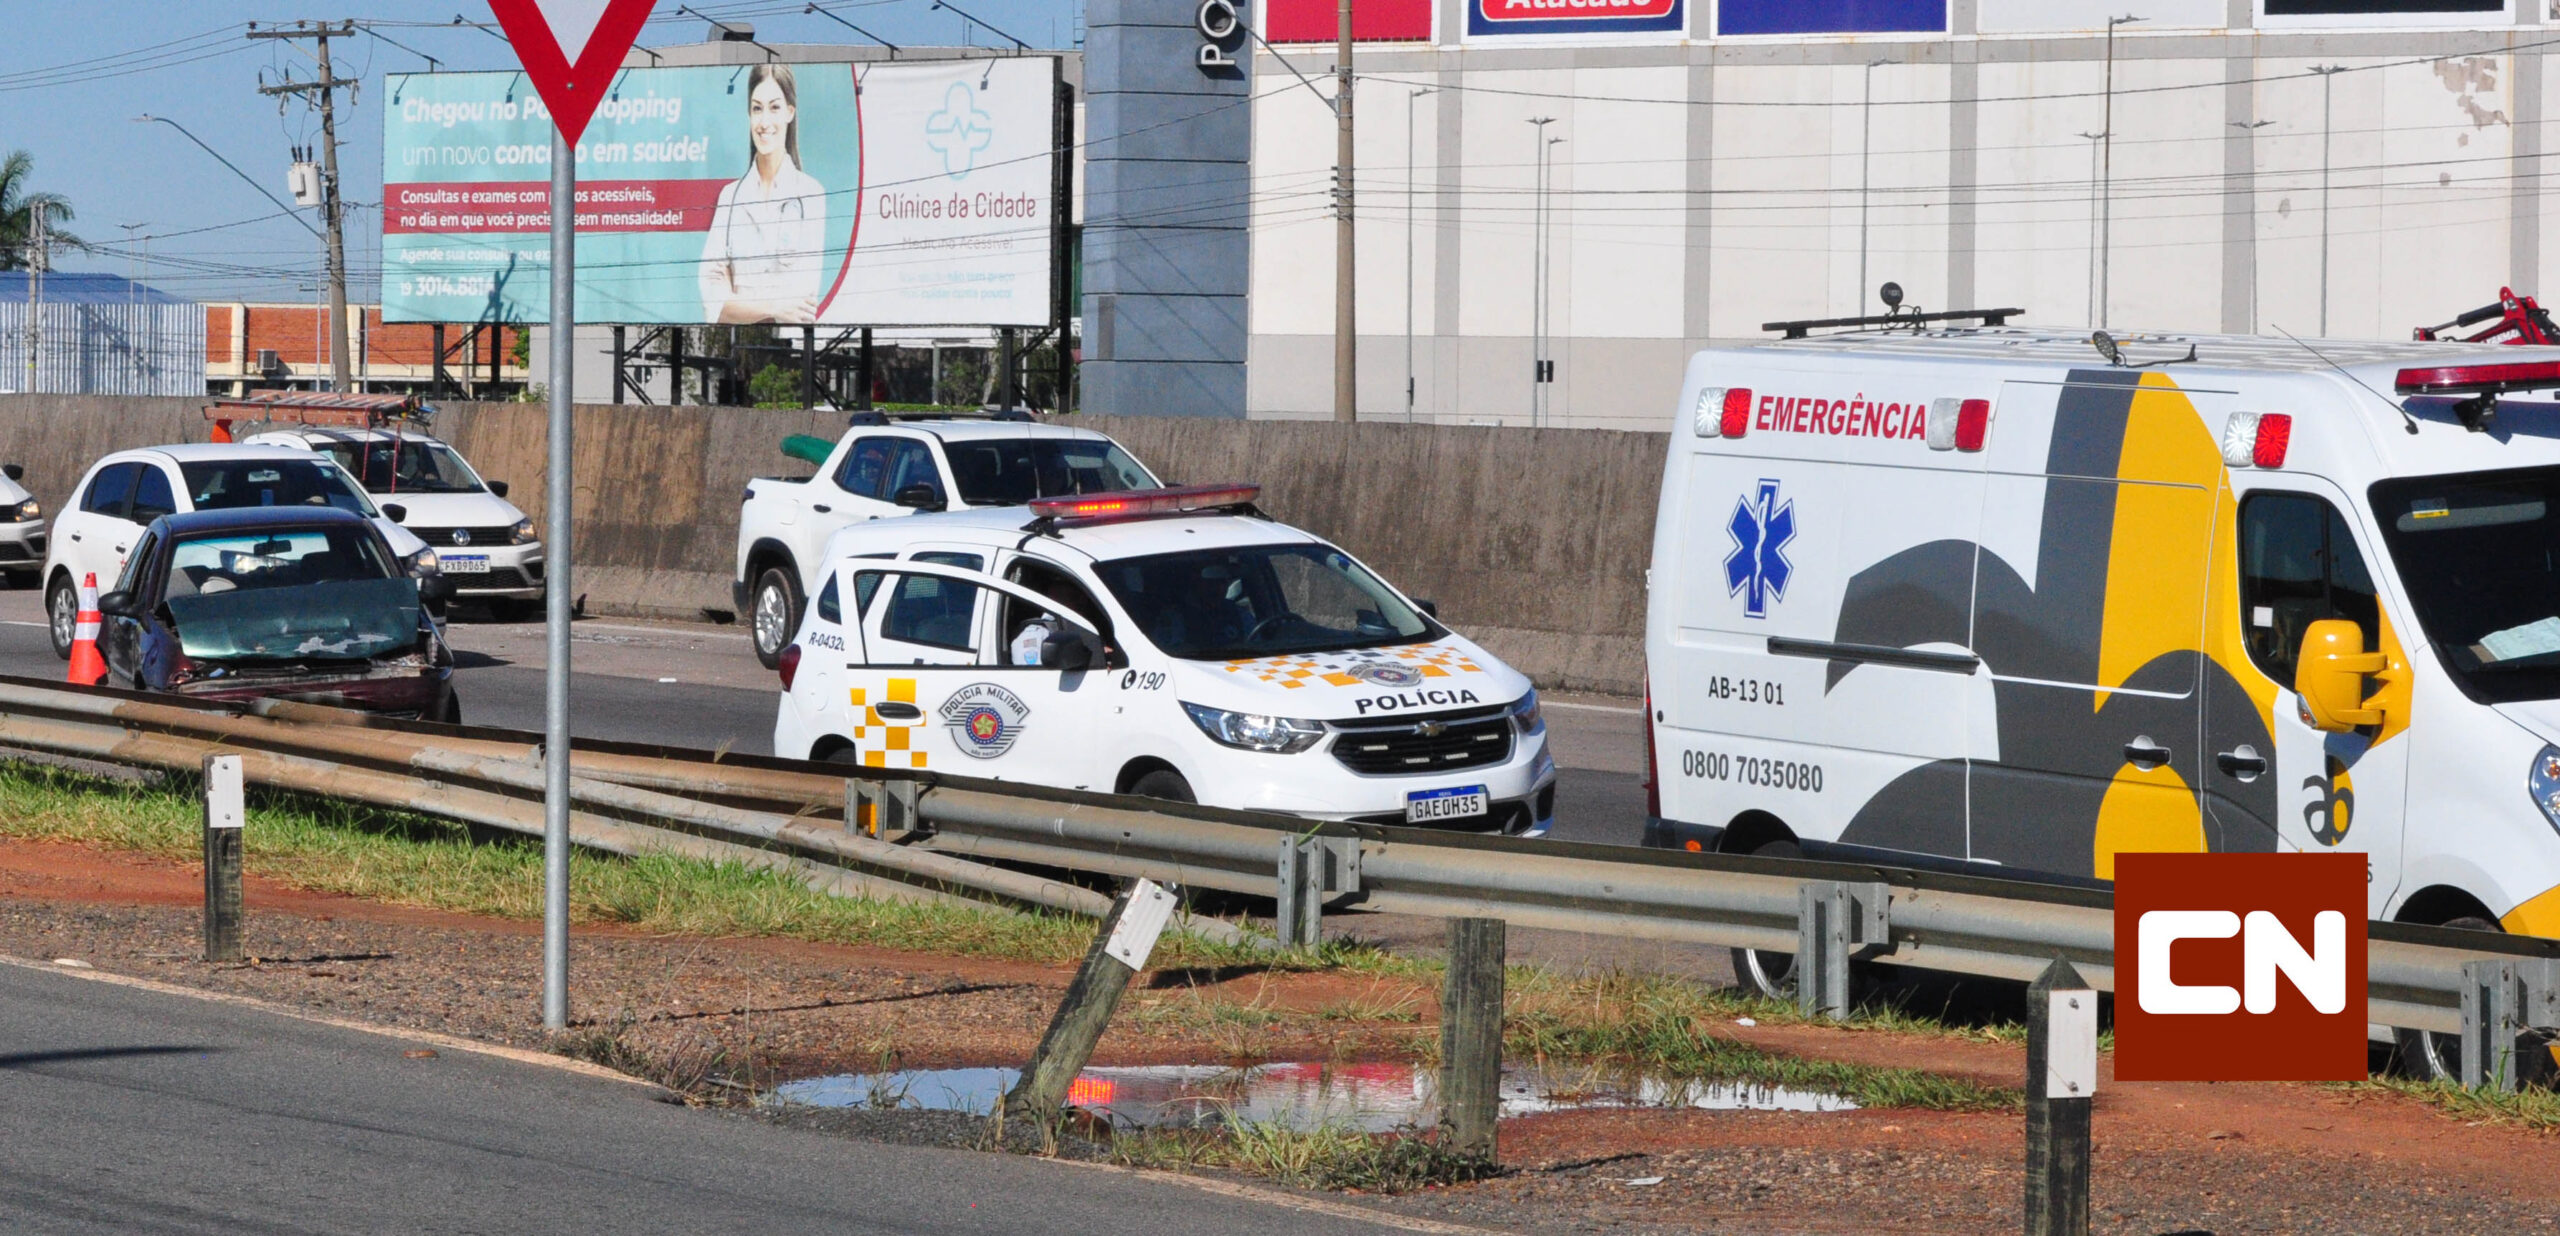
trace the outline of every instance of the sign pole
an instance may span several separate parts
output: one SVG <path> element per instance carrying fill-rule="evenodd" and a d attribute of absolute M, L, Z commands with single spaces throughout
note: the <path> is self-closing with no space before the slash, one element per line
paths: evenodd
<path fill-rule="evenodd" d="M 566 1029 L 568 1015 L 570 695 L 572 601 L 571 532 L 574 488 L 572 411 L 575 313 L 574 276 L 574 150 L 570 137 L 555 124 L 551 160 L 548 458 L 545 495 L 546 588 L 544 908 L 544 1026 L 551 1031 Z"/>

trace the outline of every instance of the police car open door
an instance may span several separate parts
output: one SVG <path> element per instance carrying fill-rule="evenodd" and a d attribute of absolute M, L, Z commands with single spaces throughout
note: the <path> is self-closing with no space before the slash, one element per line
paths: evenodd
<path fill-rule="evenodd" d="M 962 566 L 913 560 L 848 563 L 846 575 L 879 577 L 877 588 L 856 583 L 855 591 L 870 598 L 859 629 L 862 647 L 846 669 L 851 736 L 861 765 L 930 770 L 995 779 L 1029 779 L 1025 768 L 1041 767 L 1045 781 L 1089 759 L 1090 719 L 1077 715 L 1078 695 L 1099 696 L 1107 678 L 1102 641 L 1088 618 L 1037 592 Z M 1001 615 L 1008 609 L 1037 611 L 1053 636 L 1036 653 L 1003 640 Z"/>

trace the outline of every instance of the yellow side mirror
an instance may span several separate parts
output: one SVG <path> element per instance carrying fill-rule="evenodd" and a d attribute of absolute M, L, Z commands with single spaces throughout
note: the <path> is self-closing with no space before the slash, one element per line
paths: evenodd
<path fill-rule="evenodd" d="M 2354 622 L 2342 618 L 2315 621 L 2306 629 L 2298 658 L 2295 688 L 2316 729 L 2328 732 L 2349 732 L 2361 726 L 2382 725 L 2385 712 L 2364 696 L 2363 677 L 2385 672 L 2389 659 L 2381 651 L 2365 652 L 2361 631 Z"/>

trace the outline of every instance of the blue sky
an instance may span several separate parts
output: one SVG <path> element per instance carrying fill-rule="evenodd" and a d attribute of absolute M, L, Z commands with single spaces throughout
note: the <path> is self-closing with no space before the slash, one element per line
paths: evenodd
<path fill-rule="evenodd" d="M 260 83 L 313 76 L 310 60 L 290 45 L 242 38 L 252 20 L 263 26 L 308 19 L 396 22 L 332 46 L 335 73 L 364 80 L 351 111 L 342 96 L 338 125 L 344 191 L 350 202 L 380 202 L 380 84 L 387 73 L 424 71 L 431 55 L 446 69 L 513 68 L 510 50 L 488 32 L 446 24 L 456 15 L 491 22 L 486 0 L 393 3 L 344 0 L 325 11 L 217 0 L 0 0 L 12 37 L 0 43 L 0 152 L 23 149 L 35 159 L 34 188 L 67 195 L 77 213 L 74 233 L 113 252 L 57 255 L 60 267 L 135 274 L 142 245 L 127 238 L 150 236 L 148 281 L 178 295 L 207 300 L 303 300 L 312 297 L 321 262 L 320 242 L 232 172 L 166 125 L 135 123 L 145 113 L 174 119 L 285 201 L 290 147 L 318 141 L 317 111 L 257 94 Z M 827 0 L 826 7 L 896 43 L 919 46 L 1001 42 L 924 0 Z M 805 9 L 804 0 L 707 0 L 687 7 L 724 20 L 750 22 L 768 43 L 858 43 L 853 32 Z M 960 6 L 1038 47 L 1074 45 L 1078 0 L 968 0 Z M 379 214 L 367 208 L 348 214 L 350 296 L 370 302 L 378 259 Z M 707 23 L 662 0 L 641 41 L 651 45 L 699 42 Z M 317 225 L 316 209 L 298 212 Z"/>

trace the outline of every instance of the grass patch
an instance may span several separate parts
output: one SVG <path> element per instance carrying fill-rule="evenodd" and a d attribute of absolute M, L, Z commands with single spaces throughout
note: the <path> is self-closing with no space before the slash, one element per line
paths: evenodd
<path fill-rule="evenodd" d="M 1537 970 L 1516 971 L 1505 1019 L 1505 1053 L 1513 1058 L 1610 1061 L 1665 1076 L 1820 1091 L 1839 1095 L 1866 1107 L 1912 1107 L 1945 1110 L 2006 1110 L 2023 1102 L 2017 1090 L 1922 1071 L 1806 1059 L 1767 1051 L 1713 1032 L 1742 1016 L 1778 1021 L 1797 1019 L 1793 1008 L 1685 979 L 1619 972 L 1568 978 Z"/>
<path fill-rule="evenodd" d="M 617 924 L 660 934 L 781 937 L 937 953 L 1062 963 L 1079 959 L 1092 939 L 1092 921 L 1070 915 L 840 898 L 813 891 L 790 876 L 737 864 L 660 855 L 629 858 L 572 850 L 571 913 L 576 922 Z M 304 795 L 252 789 L 244 844 L 246 870 L 302 889 L 495 917 L 534 920 L 542 914 L 542 848 L 537 839 L 479 831 L 455 822 Z M 148 786 L 109 780 L 46 765 L 0 761 L 0 838 L 76 842 L 191 862 L 201 857 L 201 787 L 192 777 L 170 776 Z M 1168 932 L 1157 952 L 1159 964 L 1209 966 L 1271 960 L 1257 951 L 1220 945 L 1185 932 Z"/>
<path fill-rule="evenodd" d="M 1498 1173 L 1498 1166 L 1450 1152 L 1424 1137 L 1406 1133 L 1373 1135 L 1337 1128 L 1303 1131 L 1268 1122 L 1243 1122 L 1217 1130 L 1126 1132 L 1113 1139 L 1113 1158 L 1124 1165 L 1161 1170 L 1229 1169 L 1298 1187 L 1323 1190 L 1401 1193 L 1432 1186 L 1482 1179 Z"/>
<path fill-rule="evenodd" d="M 2528 1087 L 2512 1093 L 2467 1089 L 2452 1081 L 2426 1081 L 2394 1076 L 2377 1076 L 2364 1081 L 2338 1083 L 2344 1089 L 2395 1094 L 2432 1105 L 2457 1118 L 2515 1125 L 2541 1132 L 2560 1131 L 2560 1091 Z"/>

